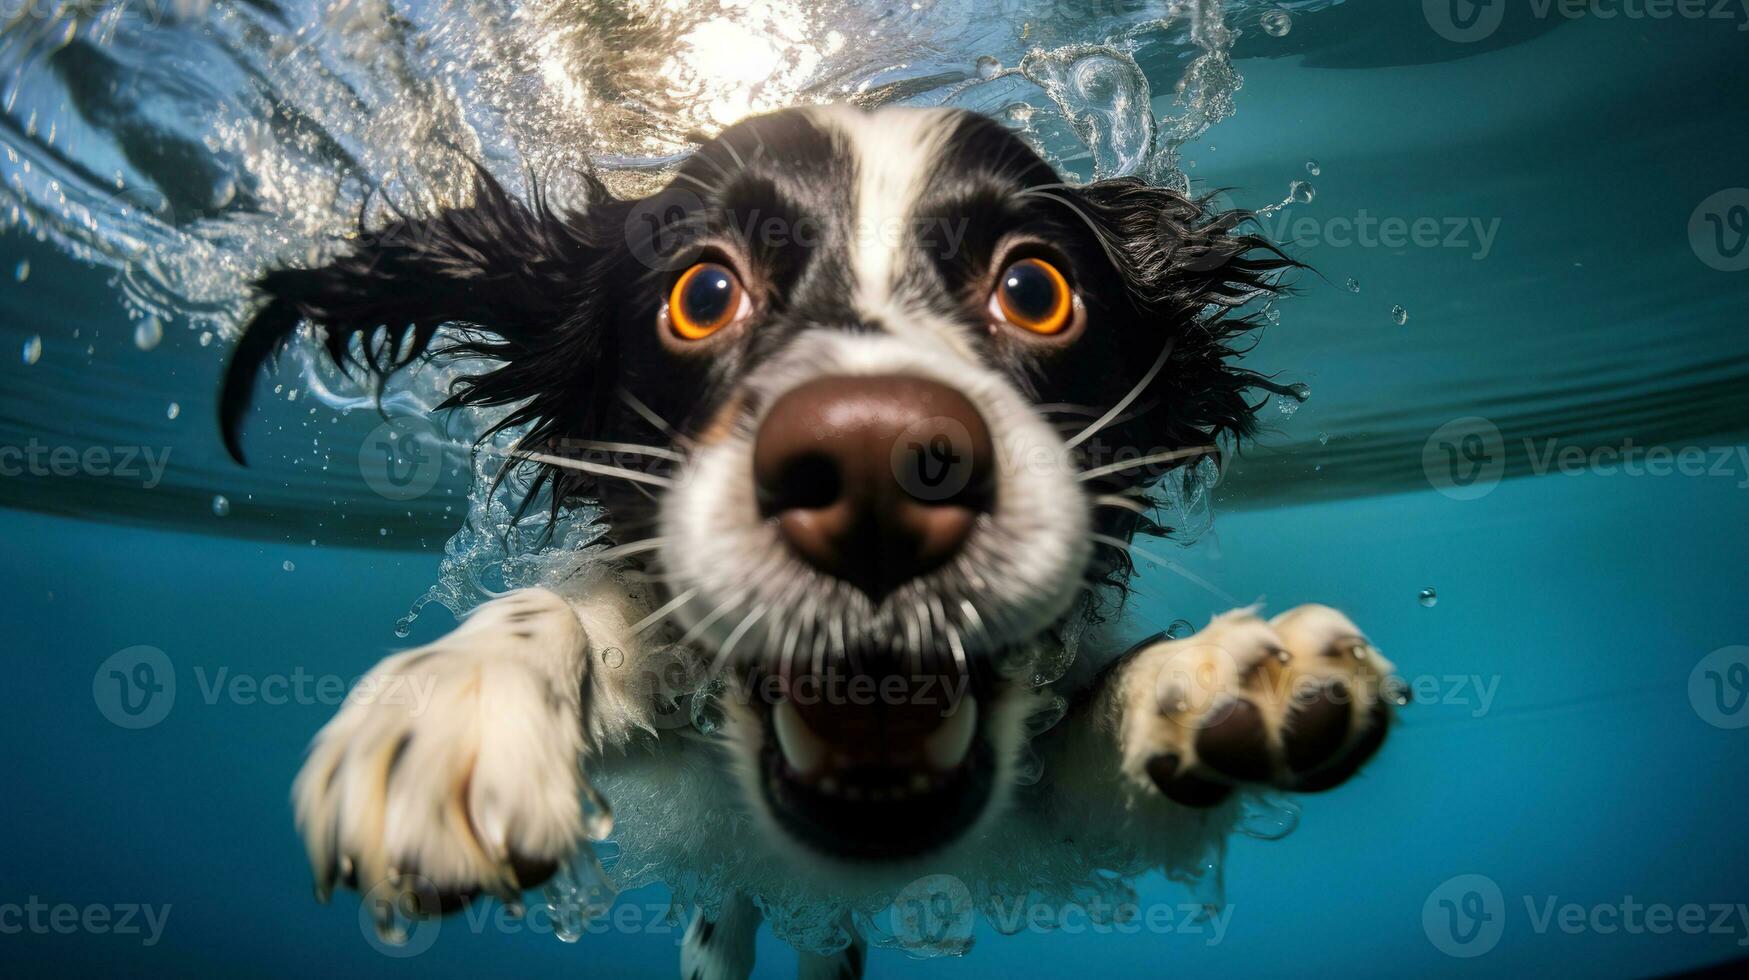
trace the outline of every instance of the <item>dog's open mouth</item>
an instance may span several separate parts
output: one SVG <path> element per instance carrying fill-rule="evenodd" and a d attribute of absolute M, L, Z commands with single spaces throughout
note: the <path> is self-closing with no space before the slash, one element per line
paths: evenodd
<path fill-rule="evenodd" d="M 972 685 L 959 675 L 872 673 L 810 675 L 776 687 L 780 693 L 763 704 L 767 736 L 761 760 L 764 799 L 778 823 L 800 842 L 830 856 L 853 860 L 892 860 L 918 855 L 950 843 L 972 825 L 990 802 L 996 760 L 981 716 L 987 713 Z"/>

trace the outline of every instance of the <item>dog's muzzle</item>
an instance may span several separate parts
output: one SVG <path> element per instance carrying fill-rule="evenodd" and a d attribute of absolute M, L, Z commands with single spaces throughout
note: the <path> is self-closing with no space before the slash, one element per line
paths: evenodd
<path fill-rule="evenodd" d="M 991 692 L 973 676 L 981 667 L 945 650 L 906 649 L 897 635 L 842 639 L 827 658 L 784 665 L 776 694 L 761 699 L 767 733 L 761 767 L 764 793 L 774 817 L 793 836 L 816 850 L 839 858 L 877 860 L 912 856 L 952 841 L 973 824 L 992 798 L 994 753 L 982 732 L 979 700 Z M 942 383 L 906 375 L 820 377 L 793 388 L 774 401 L 755 435 L 753 473 L 760 510 L 792 554 L 828 577 L 862 592 L 877 608 L 892 593 L 955 560 L 996 502 L 995 447 L 985 419 L 966 396 Z"/>
<path fill-rule="evenodd" d="M 820 377 L 788 391 L 773 404 L 755 437 L 754 476 L 761 515 L 774 521 L 786 546 L 809 565 L 862 591 L 875 605 L 903 584 L 944 565 L 961 551 L 981 516 L 993 509 L 995 493 L 995 449 L 985 420 L 965 396 L 944 384 L 910 376 Z"/>

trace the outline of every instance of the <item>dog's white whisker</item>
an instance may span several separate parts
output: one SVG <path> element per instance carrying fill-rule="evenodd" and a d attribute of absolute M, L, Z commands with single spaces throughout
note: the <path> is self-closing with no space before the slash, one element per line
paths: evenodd
<path fill-rule="evenodd" d="M 1104 476 L 1154 464 L 1184 458 L 1210 455 L 1219 452 L 1218 446 L 1213 445 L 1204 445 L 1143 456 L 1136 459 L 1109 464 L 1081 472 L 1076 478 L 1080 482 L 1090 481 Z"/>
<path fill-rule="evenodd" d="M 693 587 L 677 595 L 659 608 L 632 626 L 630 631 L 634 634 L 640 634 L 669 616 L 697 596 L 700 591 L 699 587 Z"/>
<path fill-rule="evenodd" d="M 981 635 L 988 638 L 989 634 L 977 609 L 975 601 L 970 597 L 961 598 L 960 606 L 964 619 Z"/>
<path fill-rule="evenodd" d="M 716 655 L 709 672 L 714 677 L 729 661 L 736 646 L 746 634 L 770 608 L 768 605 L 760 605 L 743 618 L 726 639 L 723 646 Z"/>
<path fill-rule="evenodd" d="M 1146 514 L 1150 508 L 1135 498 L 1121 495 L 1106 494 L 1093 497 L 1094 507 L 1114 507 L 1132 511 L 1138 514 Z"/>
<path fill-rule="evenodd" d="M 560 448 L 577 447 L 601 451 L 659 458 L 677 462 L 684 462 L 686 458 L 685 454 L 663 447 L 636 443 L 566 439 L 561 442 Z"/>
<path fill-rule="evenodd" d="M 667 542 L 668 538 L 658 536 L 611 547 L 599 552 L 594 553 L 591 557 L 597 561 L 612 561 L 626 556 L 644 553 L 657 550 Z"/>
<path fill-rule="evenodd" d="M 693 440 L 681 433 L 648 406 L 627 388 L 622 387 L 617 390 L 621 399 L 647 422 L 678 444 L 690 449 L 695 445 Z"/>
<path fill-rule="evenodd" d="M 665 488 L 672 488 L 673 481 L 665 477 L 619 467 L 526 450 L 517 450 L 511 455 L 512 459 L 532 461 L 601 476 L 615 477 L 638 483 L 644 483 Z"/>
<path fill-rule="evenodd" d="M 1167 362 L 1176 345 L 1176 338 L 1171 338 L 1164 344 L 1161 352 L 1139 381 L 1109 410 L 1080 433 L 1066 442 L 1066 447 L 1072 449 L 1088 438 L 1108 425 L 1152 383 Z"/>
<path fill-rule="evenodd" d="M 710 613 L 701 619 L 683 635 L 679 641 L 680 646 L 686 646 L 695 642 L 709 630 L 712 626 L 735 606 L 739 604 L 739 597 L 734 597 L 719 605 Z"/>
<path fill-rule="evenodd" d="M 1120 549 L 1148 560 L 1196 585 L 1231 606 L 1241 605 L 1238 600 L 1199 576 L 1183 568 L 1179 564 L 1145 549 L 1131 542 L 1126 542 L 1114 537 L 1099 533 L 1089 535 L 1094 541 Z"/>

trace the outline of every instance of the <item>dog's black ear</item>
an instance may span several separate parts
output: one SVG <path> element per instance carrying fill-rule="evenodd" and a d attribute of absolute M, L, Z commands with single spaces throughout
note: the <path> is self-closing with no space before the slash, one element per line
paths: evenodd
<path fill-rule="evenodd" d="M 1174 432 L 1166 436 L 1189 444 L 1192 429 L 1202 434 L 1248 436 L 1254 432 L 1258 407 L 1245 397 L 1250 389 L 1285 394 L 1293 389 L 1234 364 L 1242 352 L 1235 344 L 1241 336 L 1259 327 L 1260 302 L 1284 290 L 1282 274 L 1302 267 L 1265 237 L 1245 230 L 1257 217 L 1250 212 L 1215 210 L 1210 198 L 1192 199 L 1174 190 L 1133 178 L 1120 178 L 1092 183 L 1077 190 L 1078 202 L 1148 329 L 1163 331 L 1156 341 L 1173 343 L 1167 370 L 1160 372 L 1161 397 Z"/>
<path fill-rule="evenodd" d="M 591 260 L 601 251 L 590 246 L 578 221 L 550 210 L 537 192 L 532 206 L 512 196 L 486 172 L 478 170 L 471 204 L 424 218 L 404 217 L 375 232 L 362 233 L 344 254 L 317 268 L 271 270 L 255 284 L 266 301 L 246 325 L 234 349 L 223 383 L 218 407 L 224 446 L 239 463 L 244 462 L 239 430 L 252 400 L 257 373 L 304 321 L 324 329 L 326 353 L 344 370 L 356 363 L 379 383 L 426 354 L 439 326 L 452 323 L 479 329 L 494 338 L 472 337 L 456 349 L 508 362 L 562 343 L 577 352 L 579 330 L 566 329 L 591 314 Z M 475 377 L 452 402 L 476 404 L 494 402 L 494 389 Z M 605 189 L 591 181 L 585 187 L 591 208 L 611 200 Z M 362 358 L 352 355 L 353 338 L 361 339 Z"/>

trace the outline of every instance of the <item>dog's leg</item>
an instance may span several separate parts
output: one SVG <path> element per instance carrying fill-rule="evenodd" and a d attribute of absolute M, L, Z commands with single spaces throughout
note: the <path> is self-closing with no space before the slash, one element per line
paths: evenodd
<path fill-rule="evenodd" d="M 1341 612 L 1308 604 L 1265 621 L 1246 609 L 1224 614 L 1195 636 L 1143 646 L 1113 666 L 1058 750 L 1055 768 L 1067 817 L 1077 808 L 1113 804 L 1142 821 L 1184 824 L 1189 811 L 1220 806 L 1242 785 L 1256 785 L 1298 792 L 1324 791 L 1345 782 L 1381 747 L 1393 717 L 1391 705 L 1404 695 L 1391 666 Z M 1097 814 L 1081 812 L 1079 819 L 1095 819 Z"/>
<path fill-rule="evenodd" d="M 361 680 L 335 718 L 316 736 L 293 790 L 297 820 L 313 866 L 318 897 L 326 899 L 337 879 L 364 892 L 391 881 L 391 899 L 372 903 L 385 930 L 396 910 L 427 915 L 437 909 L 405 906 L 404 896 L 434 897 L 444 911 L 476 892 L 488 892 L 513 905 L 523 888 L 536 886 L 573 852 L 587 832 L 604 831 L 605 807 L 585 780 L 580 762 L 590 741 L 590 641 L 572 604 L 552 592 L 529 588 L 482 605 L 455 631 L 434 643 L 386 658 Z"/>
<path fill-rule="evenodd" d="M 737 893 L 728 897 L 715 917 L 707 917 L 702 911 L 694 917 L 685 935 L 681 953 L 681 980 L 745 980 L 750 976 L 754 962 L 755 940 L 762 916 L 756 906 L 743 895 Z"/>

